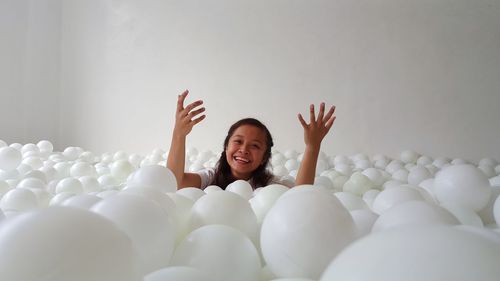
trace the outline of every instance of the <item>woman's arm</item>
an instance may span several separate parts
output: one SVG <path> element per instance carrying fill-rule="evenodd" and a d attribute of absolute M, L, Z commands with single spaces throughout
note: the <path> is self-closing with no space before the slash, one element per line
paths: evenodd
<path fill-rule="evenodd" d="M 310 124 L 307 124 L 300 113 L 298 114 L 298 118 L 304 130 L 304 139 L 306 146 L 296 179 L 296 185 L 307 184 L 313 184 L 315 178 L 317 161 L 321 146 L 321 143 L 323 139 L 329 131 L 333 124 L 337 116 L 334 116 L 335 106 L 332 107 L 324 117 L 325 104 L 321 103 L 317 120 L 315 114 L 314 105 L 310 104 Z"/>
<path fill-rule="evenodd" d="M 184 173 L 185 163 L 185 144 L 187 135 L 191 132 L 193 126 L 202 121 L 206 117 L 204 115 L 194 118 L 206 110 L 204 107 L 196 109 L 195 108 L 203 104 L 202 100 L 196 101 L 184 107 L 184 101 L 189 92 L 187 90 L 178 96 L 175 124 L 172 135 L 172 139 L 167 161 L 167 167 L 174 173 L 179 188 L 191 186 L 192 187 L 201 187 L 201 180 L 199 175 L 192 173 Z"/>

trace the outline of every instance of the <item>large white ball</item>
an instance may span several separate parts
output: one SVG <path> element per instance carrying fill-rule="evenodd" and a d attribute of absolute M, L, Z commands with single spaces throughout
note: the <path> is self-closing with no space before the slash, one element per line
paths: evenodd
<path fill-rule="evenodd" d="M 171 265 L 176 266 L 187 266 L 196 268 L 204 272 L 214 280 L 223 281 L 254 281 L 259 280 L 261 269 L 261 265 L 258 252 L 253 243 L 241 232 L 233 228 L 223 225 L 207 225 L 193 231 L 178 245 L 172 258 Z"/>
<path fill-rule="evenodd" d="M 127 182 L 127 186 L 132 187 L 149 187 L 157 189 L 164 192 L 175 192 L 177 189 L 177 184 L 175 176 L 169 169 L 163 166 L 155 165 L 151 165 L 142 167 L 134 172 L 128 177 Z"/>
<path fill-rule="evenodd" d="M 193 187 L 188 187 L 186 188 L 182 188 L 176 191 L 176 193 L 187 197 L 193 201 L 194 202 L 198 201 L 197 200 L 207 194 L 205 192 L 199 188 Z"/>
<path fill-rule="evenodd" d="M 280 277 L 303 277 L 317 279 L 332 259 L 347 245 L 356 237 L 356 227 L 350 214 L 333 194 L 321 188 L 313 186 L 300 186 L 288 191 L 280 197 L 268 213 L 263 222 L 261 232 L 261 245 L 263 257 L 271 271 Z"/>
<path fill-rule="evenodd" d="M 110 169 L 111 175 L 115 178 L 120 181 L 122 181 L 126 180 L 129 175 L 134 171 L 134 167 L 133 166 L 129 161 L 124 159 L 119 159 L 121 160 L 117 160 L 111 164 Z M 115 156 L 116 158 L 116 153 Z"/>
<path fill-rule="evenodd" d="M 410 187 L 401 186 L 397 187 L 386 189 L 379 193 L 375 198 L 373 202 L 372 209 L 376 214 L 381 214 L 385 211 L 395 206 L 404 202 L 415 200 L 419 200 L 423 201 L 424 199 L 421 194 L 417 189 Z"/>
<path fill-rule="evenodd" d="M 343 191 L 352 193 L 361 196 L 367 191 L 375 187 L 375 184 L 366 176 L 359 172 L 354 172 L 351 176 L 347 182 L 346 181 L 343 187 Z"/>
<path fill-rule="evenodd" d="M 37 145 L 40 151 L 40 152 L 45 153 L 52 153 L 53 149 L 54 148 L 52 143 L 50 141 L 46 140 L 42 140 L 38 142 Z"/>
<path fill-rule="evenodd" d="M 0 208 L 4 211 L 20 211 L 20 212 L 29 210 L 37 208 L 39 206 L 38 199 L 34 193 L 30 189 L 22 188 L 14 188 L 16 189 L 11 189 L 5 193 L 2 197 L 0 201 Z"/>
<path fill-rule="evenodd" d="M 463 205 L 472 209 L 475 211 L 479 211 L 487 205 L 491 195 L 491 187 L 487 178 L 481 170 L 471 165 L 453 165 L 445 168 L 436 175 L 434 183 L 434 192 L 439 202 L 449 202 Z"/>
<path fill-rule="evenodd" d="M 378 217 L 379 216 L 375 213 L 369 210 L 365 209 L 358 209 L 350 212 L 351 215 L 355 224 L 356 224 L 358 237 L 361 237 L 369 234 L 370 233 L 373 226 Z"/>
<path fill-rule="evenodd" d="M 249 200 L 253 195 L 253 189 L 249 182 L 242 180 L 236 180 L 230 184 L 226 187 L 226 191 L 232 192 L 239 195 L 246 200 Z"/>
<path fill-rule="evenodd" d="M 500 197 L 499 195 L 495 201 L 494 205 L 493 210 L 494 217 L 497 224 L 498 225 L 500 226 Z"/>
<path fill-rule="evenodd" d="M 4 147 L 0 148 L 0 170 L 9 171 L 16 169 L 19 164 L 21 163 L 22 159 L 22 155 L 20 151 L 14 148 L 10 147 Z"/>
<path fill-rule="evenodd" d="M 287 187 L 277 184 L 273 184 L 262 188 L 252 199 L 248 200 L 257 218 L 258 223 L 261 224 L 264 218 L 268 212 L 281 195 L 288 191 Z"/>
<path fill-rule="evenodd" d="M 89 163 L 85 162 L 76 162 L 78 163 L 73 164 L 70 169 L 70 175 L 73 177 L 92 176 L 96 176 L 97 174 L 95 167 Z"/>
<path fill-rule="evenodd" d="M 372 228 L 372 232 L 375 232 L 400 227 L 417 226 L 440 225 L 456 225 L 460 223 L 453 214 L 441 207 L 424 201 L 409 201 L 397 205 L 387 210 L 381 214 L 375 222 Z"/>
<path fill-rule="evenodd" d="M 41 280 L 62 281 L 108 281 L 112 280 L 133 281 L 143 280 L 138 273 L 135 255 L 129 238 L 110 221 L 90 212 L 68 207 L 50 207 L 22 214 L 2 222 L 0 229 L 0 264 L 1 280 L 10 280 L 37 281 Z"/>
<path fill-rule="evenodd" d="M 237 194 L 227 191 L 215 191 L 207 194 L 196 201 L 192 208 L 190 221 L 191 229 L 195 229 L 205 225 L 214 224 L 220 224 L 230 226 L 242 232 L 250 238 L 254 243 L 258 244 L 258 226 L 257 219 L 250 206 L 249 202 Z"/>
<path fill-rule="evenodd" d="M 141 271 L 144 274 L 166 267 L 168 264 L 173 251 L 175 238 L 175 228 L 168 213 L 160 206 L 156 203 L 141 196 L 123 193 L 107 197 L 92 206 L 91 210 L 107 218 L 113 222 L 124 232 L 129 236 L 138 253 L 140 259 Z"/>
<path fill-rule="evenodd" d="M 476 280 L 487 281 L 496 281 L 500 275 L 500 268 L 497 263 L 500 259 L 500 245 L 494 241 L 483 237 L 474 233 L 448 226 L 438 226 L 440 227 L 404 228 L 368 235 L 354 243 L 333 260 L 319 281 L 334 281 L 338 280 L 347 281 L 401 281 L 443 280 L 464 281 Z"/>
<path fill-rule="evenodd" d="M 183 281 L 198 281 L 205 280 L 209 281 L 213 280 L 209 277 L 202 271 L 196 268 L 184 266 L 174 266 L 168 267 L 151 273 L 144 277 L 144 281 L 164 281 L 168 280 Z"/>

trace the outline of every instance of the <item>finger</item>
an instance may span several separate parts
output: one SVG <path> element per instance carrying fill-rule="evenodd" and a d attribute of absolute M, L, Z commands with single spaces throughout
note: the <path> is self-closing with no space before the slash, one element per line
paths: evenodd
<path fill-rule="evenodd" d="M 192 111 L 188 114 L 189 118 L 191 119 L 196 116 L 205 111 L 205 107 L 202 107 L 202 108 Z"/>
<path fill-rule="evenodd" d="M 314 106 L 312 103 L 310 106 L 310 122 L 311 124 L 315 123 L 315 111 Z"/>
<path fill-rule="evenodd" d="M 204 118 L 205 120 L 206 115 L 203 115 L 199 117 L 194 119 L 195 120 L 192 120 L 193 125 L 195 125 L 202 121 Z"/>
<path fill-rule="evenodd" d="M 336 107 L 334 106 L 332 106 L 327 114 L 323 119 L 324 120 L 322 121 L 326 123 L 332 116 L 335 111 Z"/>
<path fill-rule="evenodd" d="M 333 125 L 334 122 L 336 118 L 336 116 L 333 116 L 333 118 L 329 119 L 325 125 L 325 126 L 327 130 L 327 133 Z"/>
<path fill-rule="evenodd" d="M 320 105 L 320 109 L 317 120 L 318 122 L 322 122 L 323 120 L 324 112 L 325 108 L 325 104 L 323 101 Z"/>
<path fill-rule="evenodd" d="M 179 112 L 183 110 L 184 110 L 184 105 L 183 107 L 184 101 L 189 92 L 190 91 L 186 90 L 180 95 L 178 95 L 177 107 L 177 111 Z"/>
<path fill-rule="evenodd" d="M 299 112 L 298 117 L 298 118 L 300 122 L 304 129 L 307 128 L 307 125 L 301 114 Z"/>
<path fill-rule="evenodd" d="M 202 100 L 197 100 L 199 101 L 196 101 L 188 105 L 184 108 L 184 114 L 187 115 L 188 115 L 188 113 L 196 107 L 204 103 L 203 102 Z"/>

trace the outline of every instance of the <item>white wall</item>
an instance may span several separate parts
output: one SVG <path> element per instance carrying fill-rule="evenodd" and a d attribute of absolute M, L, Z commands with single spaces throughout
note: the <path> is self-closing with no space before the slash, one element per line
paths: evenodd
<path fill-rule="evenodd" d="M 0 73 L 0 138 L 9 143 L 15 142 L 26 143 L 47 139 L 52 140 L 57 146 L 57 129 L 59 82 L 60 34 L 60 0 L 0 0 Z"/>
<path fill-rule="evenodd" d="M 145 153 L 158 146 L 168 150 L 177 94 L 187 88 L 191 90 L 190 100 L 201 98 L 205 100 L 208 117 L 190 135 L 188 144 L 203 149 L 219 149 L 230 124 L 242 117 L 253 116 L 265 122 L 273 133 L 277 149 L 302 149 L 302 130 L 296 118 L 298 112 L 307 113 L 308 104 L 323 101 L 336 104 L 338 118 L 332 132 L 324 141 L 323 150 L 329 154 L 382 153 L 394 156 L 403 149 L 413 149 L 432 156 L 461 157 L 476 160 L 485 156 L 500 158 L 498 121 L 500 98 L 500 2 L 492 0 L 469 1 L 465 0 L 365 0 L 360 1 L 338 0 L 263 0 L 247 1 L 225 0 L 204 1 L 116 0 L 66 0 L 62 2 L 61 41 L 61 88 L 59 126 L 59 146 L 77 145 L 96 152 L 123 150 Z"/>

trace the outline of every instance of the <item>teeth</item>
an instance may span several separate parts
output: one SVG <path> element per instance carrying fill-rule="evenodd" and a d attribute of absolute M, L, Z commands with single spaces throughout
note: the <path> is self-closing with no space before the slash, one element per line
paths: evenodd
<path fill-rule="evenodd" d="M 239 157 L 235 157 L 235 161 L 236 160 L 242 161 L 248 163 L 251 162 L 247 159 Z"/>

